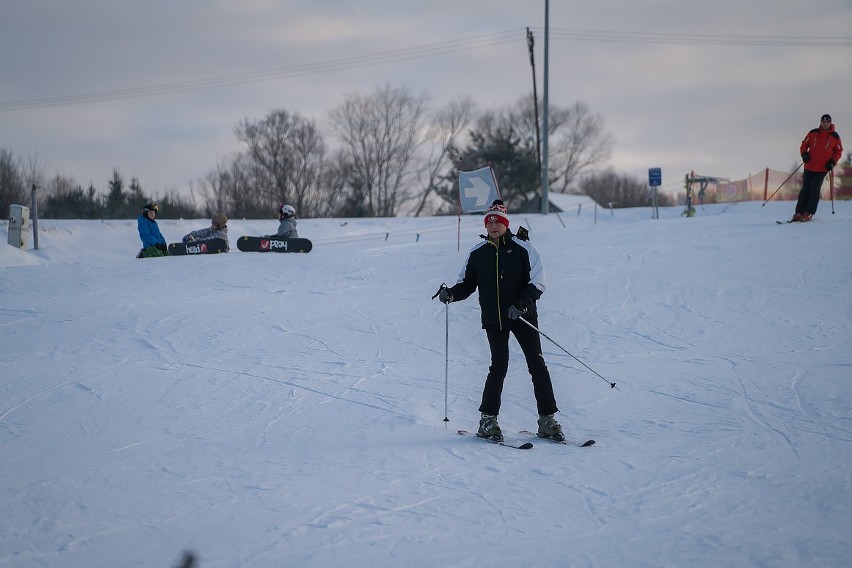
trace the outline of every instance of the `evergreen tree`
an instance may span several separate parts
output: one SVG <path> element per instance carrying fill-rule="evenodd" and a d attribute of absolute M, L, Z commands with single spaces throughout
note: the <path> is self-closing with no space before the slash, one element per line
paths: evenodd
<path fill-rule="evenodd" d="M 480 128 L 470 133 L 471 143 L 460 152 L 463 158 L 456 162 L 456 168 L 445 178 L 453 184 L 453 191 L 457 196 L 458 188 L 458 170 L 469 171 L 490 164 L 494 172 L 502 198 L 510 211 L 523 211 L 535 198 L 540 184 L 539 171 L 534 140 L 520 137 L 510 125 L 494 126 L 492 122 L 486 120 L 480 122 Z M 450 196 L 451 192 L 445 187 L 438 194 Z"/>
<path fill-rule="evenodd" d="M 132 218 L 138 216 L 142 207 L 147 203 L 153 201 L 145 195 L 137 177 L 132 177 L 122 209 L 123 214 L 121 216 L 124 218 Z"/>
<path fill-rule="evenodd" d="M 127 199 L 124 190 L 124 183 L 122 178 L 117 169 L 113 169 L 113 178 L 108 182 L 109 191 L 106 197 L 104 216 L 108 218 L 120 218 L 124 212 Z"/>

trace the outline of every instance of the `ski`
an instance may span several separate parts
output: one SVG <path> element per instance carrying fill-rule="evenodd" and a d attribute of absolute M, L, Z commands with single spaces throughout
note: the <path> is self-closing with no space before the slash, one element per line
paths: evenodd
<path fill-rule="evenodd" d="M 498 441 L 487 438 L 481 437 L 471 432 L 464 430 L 458 430 L 459 435 L 467 436 L 471 436 L 493 444 L 524 450 L 533 448 L 533 444 L 528 442 L 519 444 L 514 443 L 505 441 Z"/>
<path fill-rule="evenodd" d="M 591 439 L 586 440 L 585 442 L 581 442 L 569 440 L 561 440 L 563 441 L 555 440 L 541 436 L 540 436 L 535 432 L 524 430 L 519 432 L 520 434 L 534 436 L 542 438 L 558 444 L 575 446 L 578 447 L 589 447 L 595 444 L 595 440 Z"/>

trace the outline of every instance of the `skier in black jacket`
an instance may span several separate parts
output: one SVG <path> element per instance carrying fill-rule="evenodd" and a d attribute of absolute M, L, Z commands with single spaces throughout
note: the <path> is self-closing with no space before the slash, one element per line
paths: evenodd
<path fill-rule="evenodd" d="M 480 243 L 473 247 L 455 285 L 439 289 L 439 299 L 446 304 L 466 299 L 478 288 L 482 327 L 486 331 L 491 353 L 491 363 L 485 383 L 480 407 L 481 417 L 478 436 L 502 442 L 502 433 L 497 421 L 501 403 L 501 396 L 509 360 L 509 333 L 514 334 L 524 354 L 533 383 L 538 413 L 538 436 L 564 441 L 563 430 L 554 417 L 557 409 L 550 376 L 542 354 L 541 341 L 538 332 L 517 319 L 521 316 L 534 326 L 538 327 L 536 304 L 545 288 L 545 273 L 538 250 L 528 241 L 521 239 L 510 231 L 508 212 L 501 200 L 496 200 L 485 214 L 484 221 L 488 236 Z"/>

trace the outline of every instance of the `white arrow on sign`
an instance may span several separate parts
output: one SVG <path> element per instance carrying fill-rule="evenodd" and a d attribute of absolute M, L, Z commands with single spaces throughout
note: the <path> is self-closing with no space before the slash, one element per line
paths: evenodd
<path fill-rule="evenodd" d="M 465 186 L 463 190 L 465 199 L 470 199 L 476 197 L 475 206 L 480 207 L 484 206 L 492 192 L 492 188 L 483 180 L 479 177 L 472 177 L 468 179 L 470 183 Z"/>

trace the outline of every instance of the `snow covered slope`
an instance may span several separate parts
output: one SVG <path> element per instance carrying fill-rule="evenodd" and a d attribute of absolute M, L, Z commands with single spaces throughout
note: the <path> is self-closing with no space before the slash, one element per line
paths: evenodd
<path fill-rule="evenodd" d="M 662 209 L 659 221 L 646 209 L 593 212 L 512 216 L 513 227 L 526 224 L 545 261 L 549 286 L 539 304 L 541 330 L 620 388 L 616 391 L 545 340 L 544 349 L 567 435 L 598 440 L 593 448 L 566 447 L 534 439 L 534 450 L 518 451 L 455 435 L 456 429 L 474 429 L 489 354 L 475 299 L 449 305 L 448 419 L 444 422 L 446 307 L 429 299 L 442 282 L 452 282 L 482 229 L 480 217 L 408 219 L 299 220 L 299 234 L 315 242 L 310 255 L 240 253 L 233 246 L 238 236 L 272 231 L 275 220 L 230 221 L 231 254 L 135 260 L 139 245 L 134 221 L 40 221 L 40 251 L 0 250 L 0 567 L 174 566 L 184 550 L 194 551 L 202 567 L 267 566 L 479 567 L 558 566 L 600 567 L 841 566 L 848 562 L 852 508 L 852 256 L 852 204 L 839 202 L 834 216 L 826 202 L 812 224 L 775 225 L 792 214 L 791 203 L 712 205 L 685 219 L 680 208 Z M 535 427 L 535 403 L 521 353 L 514 342 L 500 423 L 508 435 Z M 207 221 L 161 221 L 170 242 Z"/>

